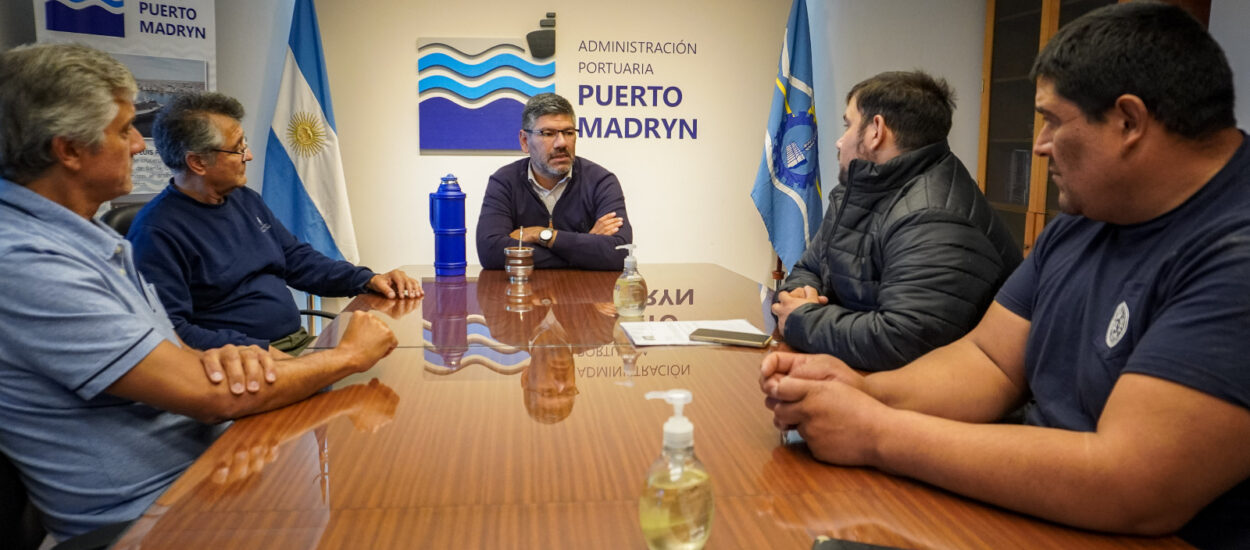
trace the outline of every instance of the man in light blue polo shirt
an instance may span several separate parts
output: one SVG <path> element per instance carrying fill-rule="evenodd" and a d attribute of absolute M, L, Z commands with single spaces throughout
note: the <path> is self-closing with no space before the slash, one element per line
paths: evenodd
<path fill-rule="evenodd" d="M 14 463 L 53 537 L 61 539 L 139 516 L 219 434 L 224 420 L 279 407 L 303 398 L 349 374 L 366 370 L 396 346 L 393 334 L 371 314 L 354 314 L 338 348 L 295 359 L 274 362 L 263 349 L 228 347 L 201 353 L 181 344 L 155 294 L 135 269 L 128 242 L 92 217 L 102 203 L 130 192 L 131 157 L 145 147 L 142 137 L 133 126 L 136 85 L 129 71 L 112 57 L 81 45 L 47 44 L 19 48 L 0 54 L 0 296 L 0 451 Z"/>

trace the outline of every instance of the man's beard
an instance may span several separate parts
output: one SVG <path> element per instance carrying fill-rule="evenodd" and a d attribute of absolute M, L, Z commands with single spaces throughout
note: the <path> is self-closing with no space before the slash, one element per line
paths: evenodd
<path fill-rule="evenodd" d="M 857 132 L 855 152 L 856 156 L 852 161 L 857 159 L 862 161 L 876 163 L 876 157 L 873 153 L 864 148 L 863 141 L 866 125 L 862 124 Z M 847 185 L 849 182 L 849 161 L 845 167 L 839 161 L 839 168 L 838 181 L 839 185 Z M 840 161 L 841 152 L 839 150 L 838 156 Z"/>

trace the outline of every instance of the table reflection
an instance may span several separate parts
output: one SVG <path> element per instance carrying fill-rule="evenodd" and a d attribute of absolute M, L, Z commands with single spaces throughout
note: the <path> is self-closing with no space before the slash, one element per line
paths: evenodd
<path fill-rule="evenodd" d="M 503 271 L 483 271 L 476 280 L 440 278 L 424 283 L 427 293 L 425 310 L 430 344 L 425 351 L 425 371 L 434 376 L 448 376 L 474 365 L 502 375 L 518 374 L 526 412 L 537 422 L 548 424 L 560 422 L 571 415 L 577 394 L 574 355 L 615 342 L 616 315 L 611 303 L 612 287 L 608 284 L 581 286 L 575 295 L 561 294 L 554 284 L 539 274 L 524 282 L 511 281 Z M 474 308 L 481 314 L 469 314 Z"/>
<path fill-rule="evenodd" d="M 308 399 L 268 413 L 239 420 L 139 518 L 115 548 L 153 547 L 206 548 L 268 548 L 280 540 L 285 544 L 295 541 L 304 548 L 316 547 L 330 519 L 330 442 L 325 427 L 332 420 L 346 415 L 357 432 L 374 433 L 394 418 L 400 398 L 392 388 L 375 380 L 320 393 Z M 205 524 L 205 515 L 236 526 L 234 531 L 224 531 L 211 522 Z M 247 512 L 250 519 L 261 523 L 250 530 L 238 512 Z M 287 476 L 267 477 L 263 474 L 270 468 L 279 468 Z M 299 472 L 294 476 L 306 483 L 289 484 L 291 472 Z M 279 504 L 267 499 L 274 495 L 281 495 Z M 284 526 L 278 530 L 271 527 L 274 523 Z"/>
<path fill-rule="evenodd" d="M 424 307 L 428 312 L 427 317 L 433 352 L 442 358 L 442 364 L 452 371 L 458 369 L 468 346 L 467 283 L 465 276 L 442 276 L 423 284 L 426 294 Z"/>
<path fill-rule="evenodd" d="M 386 309 L 392 301 L 359 296 L 349 308 L 378 310 L 400 339 L 400 347 L 371 370 L 340 381 L 345 393 L 329 392 L 302 404 L 238 421 L 184 476 L 127 536 L 149 548 L 302 550 L 312 548 L 643 548 L 637 501 L 644 473 L 660 451 L 662 425 L 672 411 L 645 400 L 645 392 L 683 387 L 696 398 L 686 413 L 696 426 L 696 449 L 714 480 L 717 518 L 707 548 L 810 548 L 815 535 L 909 548 L 1184 548 L 1180 540 L 1100 536 L 1005 512 L 919 483 L 866 468 L 840 468 L 817 463 L 802 446 L 781 446 L 758 389 L 758 371 L 766 350 L 725 346 L 632 346 L 613 314 L 610 291 L 618 273 L 536 270 L 527 286 L 513 288 L 502 271 L 470 272 L 468 279 L 435 279 L 432 269 L 404 268 L 422 275 L 427 294 L 417 315 Z M 768 287 L 714 266 L 702 264 L 656 265 L 643 267 L 651 291 L 645 321 L 743 319 L 771 332 Z M 353 392 L 378 395 L 361 399 L 374 405 L 358 409 L 340 400 Z M 396 390 L 402 401 L 364 383 L 375 377 Z M 344 329 L 334 324 L 324 339 L 329 342 Z M 385 425 L 376 436 L 365 432 Z"/>
<path fill-rule="evenodd" d="M 578 391 L 576 385 L 573 348 L 569 345 L 565 329 L 552 312 L 548 311 L 547 315 L 536 329 L 537 333 L 530 344 L 531 362 L 522 371 L 520 378 L 525 408 L 530 417 L 541 423 L 552 424 L 563 420 L 571 414 Z"/>

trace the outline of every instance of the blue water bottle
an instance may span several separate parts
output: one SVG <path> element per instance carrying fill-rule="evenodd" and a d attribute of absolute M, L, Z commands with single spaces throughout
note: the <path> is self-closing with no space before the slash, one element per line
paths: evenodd
<path fill-rule="evenodd" d="M 462 192 L 454 175 L 449 174 L 442 178 L 437 192 L 430 194 L 430 219 L 435 235 L 435 268 L 436 276 L 449 276 L 464 275 L 466 266 L 465 193 Z"/>

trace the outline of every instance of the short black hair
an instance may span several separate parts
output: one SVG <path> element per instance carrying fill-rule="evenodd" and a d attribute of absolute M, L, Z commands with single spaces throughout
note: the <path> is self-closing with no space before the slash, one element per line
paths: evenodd
<path fill-rule="evenodd" d="M 856 84 L 847 95 L 847 103 L 854 99 L 863 118 L 861 127 L 878 114 L 884 118 L 886 124 L 894 133 L 897 147 L 904 152 L 945 140 L 950 131 L 955 103 L 953 91 L 944 79 L 935 78 L 920 70 L 884 72 Z"/>
<path fill-rule="evenodd" d="M 566 115 L 575 120 L 574 109 L 568 100 L 561 96 L 554 93 L 540 93 L 530 98 L 523 109 L 522 118 L 522 129 L 531 130 L 537 119 L 546 115 Z"/>
<path fill-rule="evenodd" d="M 1200 23 L 1181 8 L 1155 2 L 1136 2 L 1108 6 L 1094 10 L 1060 29 L 1039 54 L 1031 70 L 1031 79 L 1044 78 L 1051 81 L 1057 94 L 1077 105 L 1088 121 L 1101 122 L 1120 96 L 1130 94 L 1140 98 L 1148 110 L 1168 131 L 1189 139 L 1201 139 L 1223 129 L 1236 126 L 1234 89 L 1232 71 L 1221 48 Z"/>
<path fill-rule="evenodd" d="M 187 170 L 186 153 L 205 153 L 222 146 L 221 142 L 224 138 L 210 120 L 210 115 L 219 114 L 241 121 L 245 114 L 243 106 L 234 98 L 217 92 L 194 92 L 180 95 L 159 111 L 153 124 L 153 138 L 162 160 L 173 172 L 182 173 Z"/>

